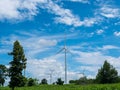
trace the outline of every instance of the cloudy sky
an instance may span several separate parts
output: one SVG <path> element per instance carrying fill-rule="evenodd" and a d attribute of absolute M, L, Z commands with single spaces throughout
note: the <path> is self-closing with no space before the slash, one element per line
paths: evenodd
<path fill-rule="evenodd" d="M 66 34 L 67 58 L 68 79 L 77 79 L 83 75 L 79 73 L 83 73 L 89 78 L 94 78 L 96 75 L 98 70 L 106 59 L 117 69 L 120 75 L 120 27 L 119 29 L 120 21 L 120 4 L 119 0 L 0 0 L 0 64 L 4 64 L 4 65 L 8 66 L 10 61 L 12 60 L 12 57 L 7 54 L 7 53 L 12 51 L 14 41 L 18 39 L 24 49 L 27 60 L 27 70 L 26 68 L 27 77 L 34 77 L 40 80 L 43 78 L 47 78 L 47 80 L 50 80 L 49 76 L 52 72 L 53 77 L 53 81 L 60 77 L 64 80 L 64 51 L 57 54 L 64 46 L 65 38 L 65 32 Z"/>

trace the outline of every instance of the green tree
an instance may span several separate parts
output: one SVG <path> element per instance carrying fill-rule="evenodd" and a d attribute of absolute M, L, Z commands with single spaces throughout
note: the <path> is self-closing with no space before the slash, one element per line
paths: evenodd
<path fill-rule="evenodd" d="M 79 80 L 70 80 L 69 83 L 72 84 L 77 84 L 75 83 Z"/>
<path fill-rule="evenodd" d="M 46 79 L 45 78 L 41 80 L 41 84 L 48 84 Z"/>
<path fill-rule="evenodd" d="M 26 82 L 23 82 L 25 77 L 23 76 L 22 72 L 26 67 L 26 61 L 27 59 L 25 57 L 24 51 L 22 46 L 20 45 L 19 41 L 15 41 L 14 43 L 13 50 L 11 53 L 8 54 L 13 56 L 13 59 L 10 63 L 9 74 L 10 80 L 9 85 L 12 89 L 13 90 L 14 90 L 15 87 L 18 87 L 26 85 L 24 83 Z"/>
<path fill-rule="evenodd" d="M 79 80 L 77 80 L 76 84 L 87 84 L 87 80 L 86 76 L 81 77 Z"/>
<path fill-rule="evenodd" d="M 88 84 L 92 84 L 96 82 L 94 82 L 95 80 L 94 79 L 90 79 L 86 78 L 86 76 L 82 77 L 80 79 L 76 80 L 70 80 L 69 83 L 72 84 L 76 84 L 78 85 L 83 84 L 81 85 Z"/>
<path fill-rule="evenodd" d="M 38 80 L 37 79 L 29 78 L 28 81 L 27 86 L 34 86 L 38 84 Z"/>
<path fill-rule="evenodd" d="M 102 68 L 98 70 L 98 73 L 96 77 L 96 82 L 99 83 L 105 84 L 106 83 L 116 83 L 118 80 L 118 73 L 116 69 L 111 65 L 110 64 L 110 63 L 106 62 L 108 61 L 105 61 L 102 67 L 100 67 Z"/>
<path fill-rule="evenodd" d="M 7 77 L 7 70 L 6 66 L 1 64 L 0 67 L 0 86 L 4 86 L 6 75 Z"/>
<path fill-rule="evenodd" d="M 56 82 L 57 85 L 63 85 L 64 81 L 61 80 L 61 78 L 58 78 Z"/>

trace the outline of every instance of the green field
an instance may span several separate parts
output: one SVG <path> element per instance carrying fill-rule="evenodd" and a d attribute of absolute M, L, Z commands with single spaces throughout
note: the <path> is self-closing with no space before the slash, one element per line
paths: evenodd
<path fill-rule="evenodd" d="M 15 90 L 120 90 L 120 83 L 118 84 L 104 84 L 106 85 L 101 84 L 97 85 L 99 84 L 89 85 L 65 85 L 61 86 L 57 85 L 42 85 L 29 87 L 25 87 L 15 88 Z M 10 90 L 10 88 L 8 87 L 1 87 L 0 90 Z"/>

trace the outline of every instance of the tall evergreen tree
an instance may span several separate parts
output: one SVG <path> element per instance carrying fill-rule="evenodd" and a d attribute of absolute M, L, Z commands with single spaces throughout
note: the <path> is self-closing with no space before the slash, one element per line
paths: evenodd
<path fill-rule="evenodd" d="M 22 73 L 22 72 L 26 67 L 26 61 L 27 59 L 25 57 L 24 51 L 22 46 L 20 45 L 19 41 L 15 41 L 14 43 L 13 50 L 11 53 L 8 54 L 13 56 L 13 59 L 10 63 L 9 74 L 10 80 L 9 85 L 12 89 L 13 90 L 14 90 L 15 87 L 25 86 L 23 85 L 25 84 L 24 79 L 25 78 Z"/>
<path fill-rule="evenodd" d="M 98 70 L 98 73 L 96 77 L 96 82 L 99 83 L 105 84 L 106 83 L 116 83 L 118 80 L 118 73 L 116 69 L 111 65 L 110 64 L 110 63 L 106 62 L 108 61 L 105 61 L 102 67 L 100 67 L 102 68 Z"/>

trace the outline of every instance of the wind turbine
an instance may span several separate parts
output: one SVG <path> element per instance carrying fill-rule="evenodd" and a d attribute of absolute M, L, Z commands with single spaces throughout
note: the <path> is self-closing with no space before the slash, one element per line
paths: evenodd
<path fill-rule="evenodd" d="M 82 74 L 82 77 L 85 77 L 85 69 L 83 69 L 82 73 L 78 73 L 78 74 Z"/>
<path fill-rule="evenodd" d="M 65 30 L 64 41 L 64 47 L 63 48 L 59 50 L 60 51 L 56 53 L 58 54 L 63 51 L 64 51 L 64 57 L 65 69 L 65 84 L 67 84 L 67 52 L 68 52 L 72 53 L 67 49 L 66 42 L 66 32 Z"/>
<path fill-rule="evenodd" d="M 46 73 L 50 76 L 50 84 L 52 84 L 52 77 L 54 70 L 52 69 L 50 69 L 50 73 Z"/>

